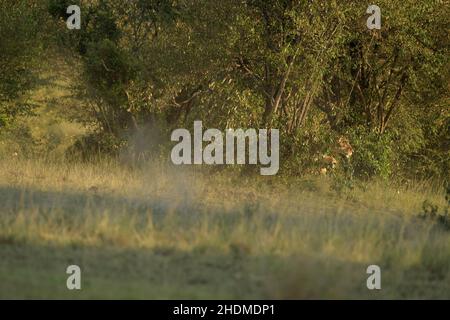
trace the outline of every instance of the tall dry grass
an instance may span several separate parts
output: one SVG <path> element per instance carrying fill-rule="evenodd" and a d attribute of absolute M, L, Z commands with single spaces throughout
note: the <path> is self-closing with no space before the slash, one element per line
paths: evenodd
<path fill-rule="evenodd" d="M 175 168 L 157 164 L 137 169 L 127 169 L 112 161 L 93 163 L 60 163 L 35 160 L 1 160 L 0 165 L 0 246 L 32 246 L 70 248 L 96 248 L 100 250 L 111 248 L 148 251 L 169 257 L 181 252 L 194 259 L 219 256 L 229 262 L 230 273 L 239 264 L 241 277 L 253 279 L 245 297 L 295 298 L 326 297 L 338 298 L 371 296 L 365 286 L 365 268 L 372 264 L 380 265 L 383 271 L 383 291 L 376 298 L 393 297 L 420 298 L 435 297 L 448 299 L 450 292 L 450 232 L 438 223 L 418 218 L 424 200 L 428 199 L 443 208 L 445 204 L 443 196 L 435 187 L 425 184 L 416 184 L 404 187 L 378 182 L 369 183 L 339 196 L 334 193 L 329 179 L 314 177 L 291 179 L 284 183 L 262 177 L 245 177 L 224 171 L 212 174 L 192 168 Z M 226 268 L 211 261 L 211 269 L 206 268 L 205 274 L 216 268 Z M 193 297 L 187 293 L 182 298 Z M 184 292 L 180 284 L 179 292 Z M 227 297 L 226 291 L 221 297 Z"/>

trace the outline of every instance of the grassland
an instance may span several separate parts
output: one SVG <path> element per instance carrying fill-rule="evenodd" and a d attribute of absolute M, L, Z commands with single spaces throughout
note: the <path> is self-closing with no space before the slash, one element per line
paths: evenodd
<path fill-rule="evenodd" d="M 183 299 L 188 298 L 229 299 L 365 298 L 374 299 L 399 298 L 417 299 L 430 298 L 450 298 L 450 231 L 437 222 L 418 218 L 424 200 L 429 200 L 443 208 L 446 204 L 441 190 L 424 183 L 415 183 L 404 188 L 375 182 L 358 185 L 352 190 L 341 194 L 335 193 L 328 178 L 292 178 L 282 182 L 280 177 L 271 178 L 242 176 L 232 172 L 209 172 L 177 168 L 154 164 L 140 168 L 130 169 L 110 161 L 88 164 L 37 160 L 3 159 L 0 163 L 0 298 L 42 298 Z M 69 291 L 66 287 L 66 267 L 72 263 L 82 268 L 82 291 Z M 366 267 L 373 264 L 380 265 L 382 272 L 382 291 L 369 291 L 366 287 Z"/>

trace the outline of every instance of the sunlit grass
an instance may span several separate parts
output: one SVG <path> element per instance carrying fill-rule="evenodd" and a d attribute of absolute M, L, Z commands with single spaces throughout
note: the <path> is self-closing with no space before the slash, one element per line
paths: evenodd
<path fill-rule="evenodd" d="M 381 182 L 368 183 L 339 196 L 333 192 L 329 178 L 292 178 L 288 185 L 266 180 L 262 177 L 243 177 L 224 171 L 213 174 L 191 168 L 185 170 L 159 164 L 133 169 L 125 168 L 111 160 L 94 163 L 56 163 L 16 160 L 0 160 L 0 249 L 3 253 L 0 265 L 0 275 L 10 288 L 16 279 L 5 275 L 17 262 L 8 248 L 26 251 L 29 265 L 22 272 L 33 272 L 33 255 L 29 248 L 47 248 L 50 258 L 50 251 L 60 252 L 71 261 L 71 247 L 101 253 L 116 250 L 136 253 L 137 257 L 128 261 L 125 255 L 119 258 L 129 276 L 142 273 L 147 268 L 153 272 L 162 272 L 147 255 L 157 255 L 169 272 L 176 275 L 163 285 L 168 293 L 159 297 L 204 297 L 287 298 L 406 297 L 410 298 L 449 297 L 450 263 L 450 232 L 435 222 L 418 219 L 423 200 L 429 199 L 443 208 L 445 204 L 443 195 L 425 184 L 400 187 Z M 365 289 L 366 267 L 377 263 L 384 271 L 383 291 L 375 294 Z M 161 284 L 142 283 L 129 293 L 129 297 L 156 297 Z M 239 266 L 239 276 L 225 291 L 217 292 L 214 278 L 219 271 L 232 278 Z M 123 283 L 120 277 L 116 282 L 111 279 L 97 288 L 93 286 L 85 295 L 98 297 L 111 296 L 103 291 L 108 285 L 117 290 Z M 195 273 L 191 268 L 202 268 L 203 282 L 195 295 L 187 282 Z M 183 256 L 183 266 L 169 261 Z M 27 296 L 25 289 L 16 291 L 16 296 Z M 53 296 L 43 288 L 42 296 Z M 0 296 L 8 296 L 8 292 L 0 290 Z M 198 267 L 200 259 L 207 261 Z M 40 297 L 37 290 L 32 296 Z M 97 261 L 104 267 L 105 261 Z"/>

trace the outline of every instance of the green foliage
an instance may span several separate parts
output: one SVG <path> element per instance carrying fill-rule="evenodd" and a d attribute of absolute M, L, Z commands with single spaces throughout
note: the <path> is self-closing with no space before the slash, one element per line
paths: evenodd
<path fill-rule="evenodd" d="M 394 149 L 394 143 L 392 137 L 387 133 L 380 136 L 375 132 L 359 127 L 350 133 L 350 139 L 355 150 L 354 155 L 351 161 L 354 172 L 357 177 L 364 178 L 370 178 L 376 176 L 383 178 L 389 178 L 392 172 L 396 159 L 396 155 Z"/>
<path fill-rule="evenodd" d="M 93 160 L 100 159 L 105 156 L 118 156 L 120 152 L 124 145 L 124 141 L 119 139 L 113 135 L 106 133 L 101 132 L 99 133 L 93 133 L 85 136 L 76 141 L 66 152 L 66 159 L 70 161 L 89 161 Z"/>
<path fill-rule="evenodd" d="M 80 1 L 78 0 L 48 0 L 48 11 L 53 17 L 58 18 L 67 19 L 69 15 L 67 13 L 67 8 L 71 5 L 80 5 Z"/>
<path fill-rule="evenodd" d="M 105 97 L 111 96 L 117 99 L 117 95 L 116 92 L 129 83 L 134 77 L 134 72 L 131 60 L 131 58 L 112 41 L 106 39 L 98 43 L 90 46 L 86 58 L 86 72 L 88 76 L 89 85 L 94 87 L 98 91 L 102 92 Z M 121 101 L 116 101 L 116 104 L 121 103 Z M 114 101 L 110 101 L 110 103 L 114 103 Z"/>
<path fill-rule="evenodd" d="M 165 130 L 187 125 L 200 118 L 207 126 L 219 128 L 234 127 L 279 127 L 283 138 L 281 147 L 283 171 L 290 175 L 317 172 L 320 168 L 319 158 L 333 152 L 338 137 L 347 137 L 354 150 L 353 157 L 342 162 L 334 174 L 342 175 L 343 179 L 398 176 L 407 177 L 448 176 L 450 164 L 448 97 L 449 63 L 447 17 L 439 0 L 432 0 L 419 4 L 413 0 L 405 0 L 401 6 L 388 0 L 381 0 L 376 4 L 382 8 L 382 29 L 369 31 L 366 26 L 366 5 L 354 0 L 342 4 L 335 1 L 253 0 L 237 1 L 151 0 L 109 0 L 87 1 L 49 0 L 37 11 L 24 8 L 26 14 L 18 13 L 25 2 L 19 1 L 17 5 L 1 2 L 8 15 L 1 19 L 0 40 L 5 44 L 1 61 L 0 101 L 16 100 L 30 86 L 29 63 L 35 52 L 29 49 L 35 38 L 37 22 L 45 21 L 55 27 L 55 34 L 46 38 L 45 45 L 52 46 L 58 44 L 78 56 L 83 65 L 83 80 L 79 87 L 80 102 L 91 116 L 95 129 L 113 136 L 118 140 L 131 139 L 144 127 L 151 126 Z M 70 3 L 82 6 L 82 30 L 68 30 L 65 25 L 66 9 Z M 0 109 L 0 121 L 3 125 L 13 117 L 3 103 Z M 54 18 L 50 23 L 42 7 Z M 12 39 L 11 24 L 18 31 Z"/>
<path fill-rule="evenodd" d="M 45 29 L 45 17 L 40 16 L 41 12 L 36 1 L 13 1 L 1 0 L 0 3 L 0 109 L 0 129 L 13 121 L 15 117 L 29 109 L 26 105 L 17 105 L 16 100 L 33 86 L 35 80 L 30 68 L 36 63 L 40 50 L 38 42 L 39 40 L 39 34 L 38 29 Z"/>
<path fill-rule="evenodd" d="M 427 108 L 428 116 L 423 118 L 420 127 L 423 133 L 422 144 L 416 149 L 409 152 L 404 155 L 405 167 L 412 174 L 428 177 L 441 177 L 445 178 L 450 176 L 450 110 L 444 102 L 433 107 Z"/>

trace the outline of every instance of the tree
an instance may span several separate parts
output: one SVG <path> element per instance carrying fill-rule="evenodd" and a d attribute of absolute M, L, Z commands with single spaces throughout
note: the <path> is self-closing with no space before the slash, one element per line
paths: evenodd
<path fill-rule="evenodd" d="M 16 1 L 0 0 L 0 108 L 0 128 L 5 126 L 13 121 L 18 115 L 30 112 L 30 106 L 16 103 L 17 99 L 33 86 L 34 78 L 31 69 L 36 61 L 41 49 L 39 42 L 41 40 L 46 28 L 46 17 L 45 12 L 38 1 L 28 1 L 22 0 Z"/>

